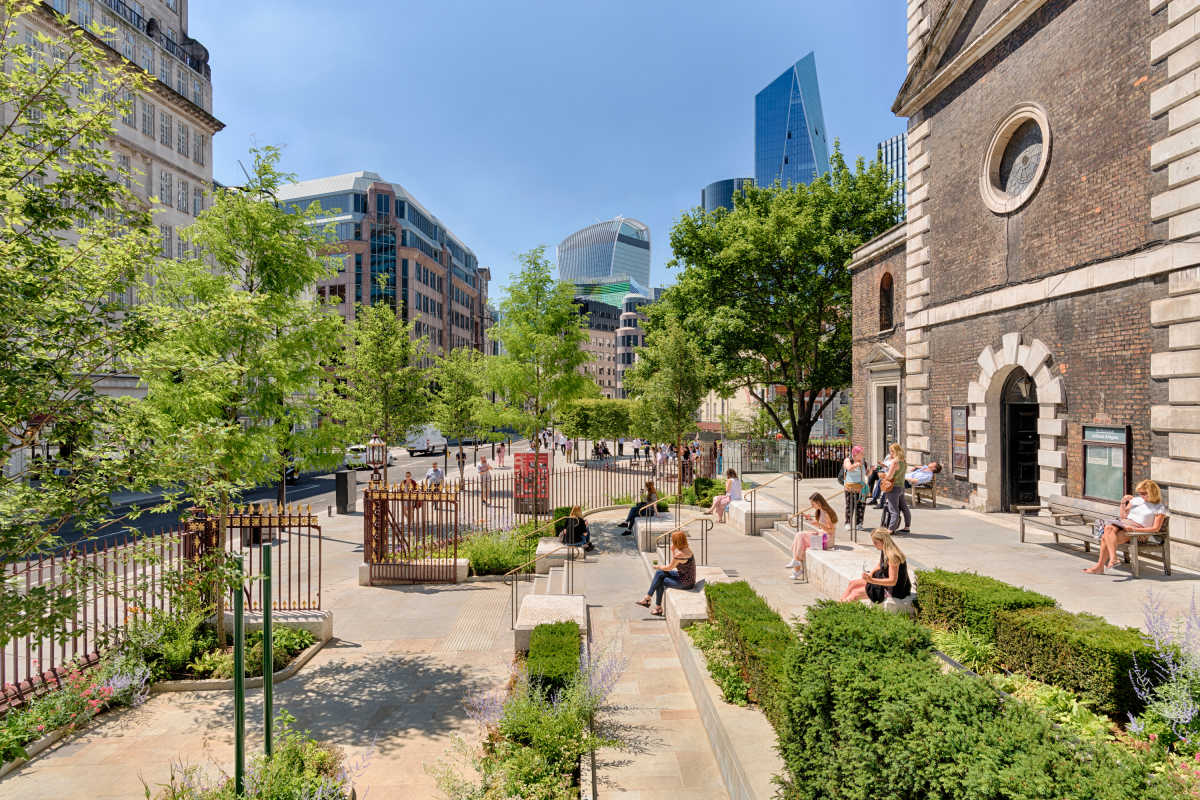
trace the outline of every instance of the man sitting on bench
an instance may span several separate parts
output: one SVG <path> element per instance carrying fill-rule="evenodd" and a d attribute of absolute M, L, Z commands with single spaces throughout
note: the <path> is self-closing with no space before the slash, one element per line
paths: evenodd
<path fill-rule="evenodd" d="M 919 487 L 923 487 L 931 485 L 935 475 L 943 471 L 940 463 L 933 461 L 928 464 L 922 465 L 915 468 L 906 473 L 905 478 L 905 487 L 910 488 L 914 486 Z"/>
<path fill-rule="evenodd" d="M 1167 509 L 1162 503 L 1161 489 L 1153 480 L 1144 480 L 1135 487 L 1135 496 L 1125 495 L 1121 501 L 1119 518 L 1105 523 L 1101 537 L 1098 563 L 1082 571 L 1092 574 L 1103 574 L 1105 569 L 1115 567 L 1118 559 L 1118 548 L 1131 540 L 1128 532 L 1156 533 L 1161 530 L 1167 516 Z M 1157 543 L 1161 543 L 1161 537 L 1153 537 Z"/>

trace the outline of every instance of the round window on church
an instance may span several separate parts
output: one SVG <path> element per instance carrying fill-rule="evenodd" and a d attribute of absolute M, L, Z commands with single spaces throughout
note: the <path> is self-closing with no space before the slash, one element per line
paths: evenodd
<path fill-rule="evenodd" d="M 1050 130 L 1044 109 L 1035 104 L 1022 104 L 1010 112 L 997 128 L 988 147 L 980 177 L 980 187 L 984 202 L 994 213 L 1007 214 L 1017 210 L 1031 198 L 1043 177 L 1049 156 Z"/>

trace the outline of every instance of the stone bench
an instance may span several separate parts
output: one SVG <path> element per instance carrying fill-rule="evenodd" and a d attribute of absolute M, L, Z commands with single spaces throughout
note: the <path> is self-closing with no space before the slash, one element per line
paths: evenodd
<path fill-rule="evenodd" d="M 691 590 L 677 589 L 667 589 L 664 595 L 664 614 L 668 624 L 684 628 L 698 622 L 708 621 L 707 601 L 704 586 L 708 583 L 728 582 L 730 579 L 720 567 L 698 566 L 696 586 Z"/>
<path fill-rule="evenodd" d="M 879 551 L 872 547 L 849 544 L 841 544 L 830 550 L 807 550 L 806 559 L 809 581 L 824 596 L 834 599 L 840 598 L 845 592 L 851 580 L 861 578 L 864 561 L 868 566 L 868 572 L 878 565 Z M 912 615 L 916 612 L 913 603 L 916 593 L 916 581 L 911 563 L 909 567 L 910 580 L 913 584 L 913 590 L 909 597 L 900 600 L 889 598 L 879 605 L 886 610 Z M 864 598 L 863 603 L 872 604 L 870 600 Z"/>
<path fill-rule="evenodd" d="M 562 567 L 569 555 L 569 551 L 557 537 L 543 537 L 539 539 L 535 554 L 536 562 L 536 574 L 547 574 L 552 567 Z"/>
<path fill-rule="evenodd" d="M 285 626 L 305 630 L 312 634 L 317 641 L 324 642 L 329 641 L 333 635 L 332 610 L 280 610 L 272 609 L 273 626 Z M 259 611 L 244 612 L 243 620 L 245 631 L 261 631 L 263 627 L 263 613 Z M 234 613 L 228 610 L 224 612 L 226 631 L 232 631 L 234 626 Z M 215 614 L 209 620 L 210 624 L 215 622 Z"/>
<path fill-rule="evenodd" d="M 516 624 L 513 631 L 515 652 L 528 652 L 530 637 L 534 628 L 539 624 L 572 621 L 576 622 L 586 637 L 587 631 L 587 619 L 585 595 L 578 595 L 527 594 L 521 602 Z"/>
<path fill-rule="evenodd" d="M 762 529 L 772 527 L 776 521 L 787 519 L 793 512 L 791 507 L 771 497 L 763 495 L 758 497 L 754 504 L 749 500 L 733 501 L 727 508 L 727 523 L 745 535 L 759 535 Z"/>

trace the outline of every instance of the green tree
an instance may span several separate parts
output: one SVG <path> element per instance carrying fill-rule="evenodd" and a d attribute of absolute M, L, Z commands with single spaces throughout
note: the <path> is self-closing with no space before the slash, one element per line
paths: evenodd
<path fill-rule="evenodd" d="M 851 171 L 836 144 L 828 172 L 807 185 L 752 187 L 735 197 L 733 210 L 708 213 L 700 209 L 685 214 L 672 231 L 673 266 L 683 266 L 678 283 L 648 310 L 650 329 L 668 316 L 677 316 L 714 365 L 716 380 L 725 391 L 744 387 L 766 407 L 780 430 L 797 443 L 796 454 L 803 453 L 813 426 L 834 395 L 851 381 L 851 282 L 848 266 L 853 250 L 894 225 L 900 209 L 893 196 L 895 185 L 878 159 L 866 167 L 861 157 Z M 778 406 L 766 405 L 765 387 L 784 387 Z"/>
<path fill-rule="evenodd" d="M 844 405 L 837 409 L 835 413 L 835 421 L 845 432 L 845 437 L 848 439 L 852 437 L 853 431 L 853 411 L 851 405 Z"/>
<path fill-rule="evenodd" d="M 405 323 L 388 303 L 357 307 L 355 320 L 347 326 L 344 341 L 344 352 L 335 371 L 339 381 L 336 395 L 329 404 L 335 416 L 343 421 L 346 440 L 364 442 L 377 432 L 390 446 L 403 443 L 431 418 L 429 390 L 430 371 L 422 366 L 428 347 L 426 338 L 415 337 L 413 323 Z M 387 481 L 387 467 L 385 463 L 383 480 Z"/>
<path fill-rule="evenodd" d="M 591 382 L 579 369 L 589 358 L 581 346 L 587 339 L 584 319 L 573 300 L 573 287 L 569 282 L 555 282 L 541 246 L 519 256 L 521 268 L 500 305 L 500 318 L 488 335 L 502 345 L 502 354 L 489 360 L 489 381 L 498 398 L 497 420 L 513 427 L 532 441 L 536 455 L 540 448 L 537 432 L 549 426 L 562 404 L 586 393 Z"/>
<path fill-rule="evenodd" d="M 204 256 L 159 262 L 148 303 L 159 329 L 139 355 L 138 368 L 148 388 L 147 402 L 158 430 L 185 456 L 191 468 L 182 486 L 195 503 L 220 511 L 222 544 L 225 538 L 224 518 L 239 492 L 279 477 L 291 458 L 301 465 L 330 466 L 339 456 L 333 445 L 342 438 L 335 426 L 317 424 L 323 387 L 342 335 L 342 318 L 310 293 L 316 281 L 333 273 L 329 261 L 319 255 L 326 236 L 314 223 L 315 210 L 290 214 L 274 201 L 275 192 L 292 177 L 277 170 L 279 150 L 269 147 L 253 150 L 253 169 L 244 187 L 216 191 L 213 204 L 182 235 Z"/>
<path fill-rule="evenodd" d="M 625 386 L 638 402 L 639 427 L 651 441 L 671 441 L 681 448 L 683 435 L 695 429 L 700 405 L 711 386 L 711 369 L 695 340 L 677 319 L 666 317 L 659 326 L 648 332 L 645 346 L 638 350 L 638 360 L 625 376 Z"/>
<path fill-rule="evenodd" d="M 115 522 L 109 497 L 115 490 L 147 490 L 171 471 L 170 452 L 155 452 L 141 428 L 142 412 L 136 401 L 104 395 L 96 386 L 107 379 L 127 379 L 127 363 L 150 339 L 144 313 L 132 303 L 146 264 L 154 259 L 160 243 L 145 205 L 123 185 L 135 177 L 117 166 L 110 148 L 115 118 L 129 111 L 132 96 L 147 86 L 145 75 L 124 68 L 88 34 L 57 17 L 60 33 L 23 43 L 19 37 L 32 16 L 52 17 L 47 5 L 23 0 L 0 0 L 0 301 L 0 563 L 17 562 L 55 545 L 64 526 L 73 521 L 81 530 Z M 38 584 L 29 590 L 0 582 L 0 645 L 19 635 L 57 636 L 79 605 L 70 580 Z"/>
<path fill-rule="evenodd" d="M 572 401 L 564 405 L 559 415 L 559 425 L 568 437 L 595 440 L 615 439 L 631 435 L 632 427 L 633 404 L 631 400 L 600 398 L 586 398 Z"/>
<path fill-rule="evenodd" d="M 463 477 L 463 439 L 470 438 L 478 442 L 488 427 L 490 404 L 486 396 L 486 384 L 482 354 L 468 347 L 459 347 L 438 358 L 433 374 L 437 388 L 432 405 L 432 418 L 442 435 L 458 442 L 460 481 Z"/>

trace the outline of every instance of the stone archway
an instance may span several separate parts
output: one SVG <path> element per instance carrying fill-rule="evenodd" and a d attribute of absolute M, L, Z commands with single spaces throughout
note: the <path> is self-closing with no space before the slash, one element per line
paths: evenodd
<path fill-rule="evenodd" d="M 1037 457 L 1039 468 L 1038 492 L 1042 497 L 1065 493 L 1066 454 L 1065 449 L 1065 420 L 1061 414 L 1065 401 L 1062 377 L 1052 375 L 1050 349 L 1038 339 L 1032 339 L 1029 344 L 1022 343 L 1022 333 L 1012 332 L 1004 335 L 998 348 L 985 347 L 978 358 L 980 373 L 968 386 L 967 399 L 971 409 L 968 419 L 970 468 L 968 477 L 972 487 L 970 507 L 984 511 L 999 511 L 1003 508 L 1002 441 L 1001 403 L 1005 384 L 1012 373 L 1020 367 L 1035 381 L 1038 404 L 1037 428 L 1039 437 Z"/>

